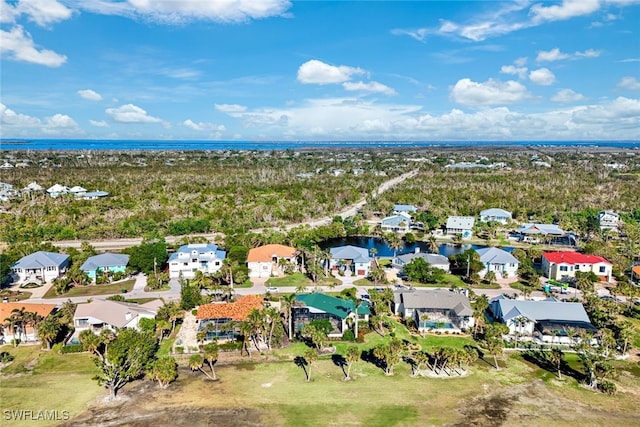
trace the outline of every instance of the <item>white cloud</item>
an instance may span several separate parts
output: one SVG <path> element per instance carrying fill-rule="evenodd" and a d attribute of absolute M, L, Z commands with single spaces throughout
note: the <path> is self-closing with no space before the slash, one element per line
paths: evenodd
<path fill-rule="evenodd" d="M 187 68 L 165 68 L 160 70 L 159 69 L 159 74 L 169 77 L 177 79 L 188 80 L 193 80 L 198 78 L 202 73 L 198 70 Z"/>
<path fill-rule="evenodd" d="M 365 71 L 359 68 L 347 66 L 336 66 L 330 65 L 318 60 L 310 60 L 299 66 L 297 77 L 298 81 L 304 84 L 327 84 L 342 83 L 350 80 L 353 75 L 358 75 L 365 74 Z"/>
<path fill-rule="evenodd" d="M 3 126 L 14 126 L 23 128 L 26 127 L 30 127 L 39 126 L 41 123 L 39 119 L 37 118 L 15 112 L 4 105 L 5 104 L 0 103 L 0 122 Z"/>
<path fill-rule="evenodd" d="M 572 120 L 576 123 L 588 125 L 595 125 L 602 124 L 611 125 L 615 123 L 626 126 L 635 126 L 636 130 L 640 124 L 640 100 L 620 97 L 605 104 L 587 106 L 576 110 L 573 114 Z"/>
<path fill-rule="evenodd" d="M 79 96 L 85 99 L 95 101 L 99 101 L 103 99 L 101 95 L 98 93 L 90 89 L 86 89 L 84 90 L 80 90 L 77 92 Z"/>
<path fill-rule="evenodd" d="M 617 62 L 626 63 L 640 62 L 640 58 L 628 58 L 624 59 Z"/>
<path fill-rule="evenodd" d="M 183 122 L 183 125 L 193 130 L 200 131 L 217 131 L 221 132 L 226 130 L 224 125 L 216 125 L 211 123 L 201 122 L 194 122 L 188 119 Z"/>
<path fill-rule="evenodd" d="M 632 90 L 637 91 L 635 90 L 640 90 L 640 82 L 637 78 L 630 76 L 625 76 L 618 82 L 617 87 L 617 88 L 622 89 Z"/>
<path fill-rule="evenodd" d="M 467 78 L 458 81 L 451 90 L 450 97 L 453 101 L 459 104 L 469 106 L 483 106 L 514 103 L 519 102 L 529 97 L 526 87 L 520 83 L 512 80 L 504 82 L 498 80 L 490 79 L 483 83 L 475 82 Z"/>
<path fill-rule="evenodd" d="M 107 115 L 117 122 L 122 123 L 159 123 L 164 122 L 160 119 L 152 116 L 149 116 L 145 110 L 133 104 L 127 104 L 116 108 L 109 108 L 105 110 Z"/>
<path fill-rule="evenodd" d="M 359 91 L 375 93 L 381 93 L 387 95 L 396 95 L 397 93 L 394 89 L 378 82 L 373 81 L 371 82 L 364 82 L 361 81 L 357 82 L 344 82 L 343 85 L 344 89 L 348 91 Z"/>
<path fill-rule="evenodd" d="M 512 65 L 503 65 L 501 68 L 500 72 L 504 74 L 518 75 L 519 79 L 523 79 L 526 77 L 528 69 L 527 67 L 520 67 Z"/>
<path fill-rule="evenodd" d="M 581 94 L 574 91 L 570 89 L 561 89 L 555 94 L 550 98 L 553 102 L 564 103 L 572 103 L 580 101 L 584 101 L 586 98 Z"/>
<path fill-rule="evenodd" d="M 599 0 L 565 0 L 559 5 L 544 6 L 541 4 L 536 4 L 531 7 L 530 12 L 533 16 L 533 22 L 564 20 L 580 16 L 588 15 L 600 9 L 601 5 Z"/>
<path fill-rule="evenodd" d="M 532 70 L 529 74 L 529 79 L 534 83 L 538 85 L 548 86 L 554 83 L 556 79 L 554 74 L 549 69 L 545 68 L 541 68 L 536 70 Z"/>
<path fill-rule="evenodd" d="M 66 6 L 55 0 L 28 0 L 30 1 L 21 0 L 16 7 L 17 12 L 27 15 L 29 19 L 40 26 L 45 27 L 51 24 L 63 21 L 69 19 L 73 13 L 71 9 L 67 8 Z"/>
<path fill-rule="evenodd" d="M 568 59 L 591 58 L 595 58 L 600 56 L 602 52 L 598 50 L 592 49 L 588 49 L 582 52 L 577 51 L 572 54 L 561 52 L 559 48 L 555 48 L 548 51 L 539 51 L 535 61 L 540 62 L 550 62 L 563 60 Z"/>
<path fill-rule="evenodd" d="M 216 110 L 227 114 L 241 113 L 247 110 L 247 107 L 242 105 L 234 104 L 215 104 L 214 107 Z"/>
<path fill-rule="evenodd" d="M 429 32 L 428 30 L 424 28 L 414 30 L 396 29 L 391 30 L 392 35 L 407 35 L 411 37 L 420 42 L 424 41 Z"/>
<path fill-rule="evenodd" d="M 164 1 L 144 0 L 129 0 L 125 2 L 113 2 L 102 0 L 83 0 L 79 6 L 86 10 L 97 13 L 124 16 L 134 18 L 140 18 L 157 22 L 172 24 L 182 24 L 193 21 L 207 21 L 233 23 L 243 22 L 254 19 L 262 19 L 275 16 L 284 16 L 292 4 L 287 0 L 262 0 L 258 1 L 250 0 L 207 1 L 197 0 Z"/>
<path fill-rule="evenodd" d="M 102 128 L 107 127 L 109 126 L 106 121 L 102 120 L 102 121 L 89 120 L 89 122 L 91 125 L 92 126 Z"/>
<path fill-rule="evenodd" d="M 62 114 L 56 114 L 52 116 L 45 118 L 45 122 L 48 127 L 53 128 L 78 128 L 78 125 L 70 116 Z"/>
<path fill-rule="evenodd" d="M 570 55 L 565 53 L 560 52 L 560 48 L 555 48 L 549 51 L 539 51 L 535 61 L 540 62 L 549 62 L 561 60 L 566 59 L 570 57 Z"/>
<path fill-rule="evenodd" d="M 25 32 L 21 26 L 15 26 L 9 31 L 0 30 L 0 52 L 4 55 L 8 55 L 10 59 L 23 62 L 27 62 L 52 67 L 58 67 L 65 63 L 67 59 L 66 55 L 61 55 L 53 51 L 44 49 L 37 49 L 29 33 Z"/>

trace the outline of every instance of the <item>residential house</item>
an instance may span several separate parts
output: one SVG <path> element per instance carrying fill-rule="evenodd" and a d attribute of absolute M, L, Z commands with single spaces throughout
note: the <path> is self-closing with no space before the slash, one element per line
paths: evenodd
<path fill-rule="evenodd" d="M 603 211 L 598 212 L 597 217 L 599 224 L 601 230 L 606 230 L 619 231 L 620 219 L 619 215 L 612 211 L 603 210 Z"/>
<path fill-rule="evenodd" d="M 498 222 L 504 225 L 512 221 L 512 216 L 511 212 L 498 208 L 490 208 L 480 212 L 480 222 Z"/>
<path fill-rule="evenodd" d="M 371 259 L 369 255 L 369 251 L 365 248 L 348 245 L 346 246 L 335 247 L 330 249 L 331 258 L 328 261 L 329 270 L 340 271 L 348 275 L 363 276 L 368 276 L 371 265 Z"/>
<path fill-rule="evenodd" d="M 54 185 L 50 187 L 45 191 L 51 196 L 49 197 L 55 198 L 61 195 L 65 195 L 69 193 L 69 188 L 65 186 L 58 184 L 54 184 Z"/>
<path fill-rule="evenodd" d="M 56 308 L 56 304 L 43 304 L 20 301 L 18 302 L 10 302 L 0 303 L 0 319 L 3 323 L 4 328 L 0 328 L 0 344 L 10 343 L 14 339 L 20 339 L 22 342 L 39 340 L 32 324 L 28 322 L 23 324 L 19 321 L 19 317 L 15 316 L 16 311 L 22 311 L 26 313 L 35 313 L 43 318 L 49 316 Z M 15 321 L 9 320 L 13 318 Z M 22 329 L 24 324 L 24 330 Z"/>
<path fill-rule="evenodd" d="M 351 300 L 342 299 L 321 293 L 313 293 L 309 294 L 300 294 L 295 296 L 295 302 L 292 308 L 293 330 L 299 333 L 305 325 L 313 320 L 322 319 L 328 319 L 334 329 L 327 335 L 330 337 L 342 337 L 344 333 L 349 327 L 347 321 L 350 318 L 355 320 L 355 303 Z M 370 314 L 369 302 L 364 301 L 358 307 L 357 313 L 358 317 L 358 321 L 368 322 Z"/>
<path fill-rule="evenodd" d="M 104 273 L 108 273 L 125 272 L 129 259 L 129 255 L 124 254 L 106 253 L 101 254 L 90 257 L 83 263 L 80 269 L 86 273 L 92 281 L 95 281 L 98 273 L 100 271 Z"/>
<path fill-rule="evenodd" d="M 411 217 L 408 213 L 404 212 L 400 212 L 391 216 L 386 217 L 381 220 L 381 229 L 384 231 L 397 233 L 396 232 L 406 233 L 410 231 L 412 222 Z"/>
<path fill-rule="evenodd" d="M 69 189 L 69 193 L 70 193 L 78 197 L 84 195 L 86 192 L 87 194 L 87 189 L 84 188 L 80 186 L 74 186 Z"/>
<path fill-rule="evenodd" d="M 494 318 L 508 326 L 510 335 L 519 335 L 528 336 L 545 343 L 568 344 L 573 343 L 572 335 L 581 330 L 592 332 L 596 330 L 591 323 L 582 303 L 574 302 L 563 302 L 551 297 L 542 301 L 530 300 L 514 300 L 501 295 L 490 301 L 489 308 Z"/>
<path fill-rule="evenodd" d="M 420 248 L 416 248 L 416 251 L 413 253 L 396 256 L 393 260 L 392 265 L 400 270 L 417 258 L 422 258 L 430 265 L 435 268 L 439 268 L 446 272 L 450 272 L 450 266 L 449 259 L 442 255 L 437 254 L 427 253 L 420 252 Z"/>
<path fill-rule="evenodd" d="M 13 185 L 7 183 L 1 182 L 0 183 L 0 201 L 6 202 L 15 197 L 19 194 L 13 187 Z"/>
<path fill-rule="evenodd" d="M 511 278 L 516 276 L 519 264 L 519 262 L 513 255 L 506 251 L 495 247 L 486 247 L 488 248 L 476 249 L 476 251 L 480 256 L 480 260 L 485 267 L 478 273 L 482 278 L 490 271 L 494 272 L 497 278 Z"/>
<path fill-rule="evenodd" d="M 183 277 L 189 279 L 194 277 L 197 271 L 207 274 L 211 274 L 219 271 L 226 256 L 226 252 L 218 249 L 218 246 L 214 244 L 189 244 L 182 246 L 174 253 L 170 257 L 168 261 L 169 267 L 169 278 L 176 278 Z"/>
<path fill-rule="evenodd" d="M 196 317 L 198 324 L 198 331 L 206 331 L 206 340 L 223 339 L 233 339 L 237 337 L 239 333 L 239 327 L 233 322 L 239 322 L 246 321 L 250 313 L 254 310 L 261 310 L 264 306 L 263 296 L 259 295 L 247 295 L 238 297 L 235 302 L 217 302 L 200 305 L 197 310 Z"/>
<path fill-rule="evenodd" d="M 269 244 L 249 250 L 247 260 L 249 271 L 249 277 L 255 277 L 266 278 L 274 276 L 279 276 L 283 275 L 287 265 L 292 267 L 296 267 L 296 256 L 298 252 L 295 248 L 278 244 Z"/>
<path fill-rule="evenodd" d="M 396 214 L 405 213 L 409 215 L 410 216 L 416 213 L 418 209 L 417 208 L 416 206 L 412 205 L 399 204 L 395 204 L 393 209 L 393 213 Z"/>
<path fill-rule="evenodd" d="M 540 236 L 545 237 L 560 237 L 566 234 L 561 228 L 554 224 L 545 224 L 531 223 L 527 223 L 520 226 L 518 230 L 522 237 L 523 241 L 538 243 Z"/>
<path fill-rule="evenodd" d="M 445 289 L 434 289 L 430 290 L 403 290 L 394 292 L 395 302 L 395 314 L 407 319 L 413 319 L 419 331 L 426 331 L 436 329 L 443 329 L 457 332 L 468 329 L 474 326 L 473 310 L 468 298 L 465 294 Z"/>
<path fill-rule="evenodd" d="M 36 182 L 35 181 L 30 183 L 26 186 L 26 187 L 21 190 L 21 192 L 26 193 L 36 192 L 40 192 L 44 191 L 44 188 Z"/>
<path fill-rule="evenodd" d="M 92 191 L 90 192 L 80 193 L 76 196 L 85 200 L 93 200 L 109 196 L 109 193 L 105 191 Z"/>
<path fill-rule="evenodd" d="M 636 265 L 632 267 L 632 276 L 633 280 L 638 281 L 640 282 L 640 265 Z"/>
<path fill-rule="evenodd" d="M 575 278 L 577 271 L 588 273 L 592 272 L 596 275 L 603 281 L 610 282 L 612 275 L 612 263 L 602 257 L 594 255 L 588 255 L 570 251 L 551 252 L 543 253 L 542 260 L 542 268 L 544 276 L 550 279 L 561 281 L 566 281 Z"/>
<path fill-rule="evenodd" d="M 69 265 L 69 256 L 65 254 L 61 254 L 52 252 L 38 251 L 22 258 L 17 262 L 11 266 L 11 270 L 14 281 L 20 283 L 30 283 L 30 282 L 42 284 L 50 281 L 64 274 Z"/>
<path fill-rule="evenodd" d="M 114 331 L 124 328 L 132 328 L 140 331 L 140 319 L 147 318 L 151 319 L 156 317 L 160 304 L 158 299 L 144 304 L 139 304 L 109 300 L 95 299 L 85 303 L 77 304 L 73 319 L 75 331 L 69 342 L 73 344 L 77 343 L 79 334 L 84 330 L 90 330 L 97 334 L 106 329 Z"/>
<path fill-rule="evenodd" d="M 475 222 L 475 218 L 470 216 L 449 216 L 447 220 L 446 227 L 446 234 L 451 235 L 460 235 L 464 241 L 472 238 L 473 231 L 473 227 Z"/>

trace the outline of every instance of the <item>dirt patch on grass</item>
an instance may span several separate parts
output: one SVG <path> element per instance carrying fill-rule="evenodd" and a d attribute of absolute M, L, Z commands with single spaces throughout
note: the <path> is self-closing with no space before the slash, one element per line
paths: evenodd
<path fill-rule="evenodd" d="M 222 408 L 186 405 L 179 402 L 181 395 L 184 391 L 180 383 L 174 383 L 168 390 L 160 390 L 155 383 L 145 380 L 134 384 L 121 392 L 116 400 L 111 400 L 105 395 L 101 396 L 92 403 L 87 411 L 61 425 L 68 427 L 83 427 L 89 425 L 99 425 L 103 427 L 116 426 L 149 427 L 168 426 L 183 427 L 204 426 L 227 427 L 238 427 L 242 426 L 255 427 L 268 425 L 261 420 L 263 415 L 260 410 L 245 408 Z M 168 392 L 176 397 L 175 405 L 167 405 L 162 401 L 166 399 Z"/>

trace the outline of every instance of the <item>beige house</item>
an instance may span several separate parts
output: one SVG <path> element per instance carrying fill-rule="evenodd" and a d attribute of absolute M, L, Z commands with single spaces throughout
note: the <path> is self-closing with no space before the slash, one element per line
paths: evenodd
<path fill-rule="evenodd" d="M 292 266 L 296 266 L 296 257 L 297 251 L 295 248 L 278 244 L 270 244 L 251 249 L 248 253 L 247 260 L 249 271 L 249 277 L 267 278 L 284 274 L 284 267 L 288 264 Z"/>

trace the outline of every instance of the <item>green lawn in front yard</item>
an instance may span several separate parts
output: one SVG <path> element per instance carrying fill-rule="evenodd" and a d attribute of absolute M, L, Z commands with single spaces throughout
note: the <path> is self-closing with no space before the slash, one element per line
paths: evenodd
<path fill-rule="evenodd" d="M 290 287 L 297 288 L 303 286 L 309 289 L 311 289 L 316 286 L 327 286 L 338 285 L 342 283 L 340 280 L 331 276 L 327 277 L 318 277 L 318 284 L 314 284 L 312 280 L 307 277 L 302 273 L 296 273 L 282 277 L 275 277 L 269 278 L 266 282 L 266 286 L 271 287 Z"/>
<path fill-rule="evenodd" d="M 0 290 L 0 299 L 4 298 L 8 298 L 9 302 L 22 301 L 27 299 L 31 297 L 31 292 L 23 291 L 15 291 L 7 289 L 2 289 L 4 290 Z"/>
<path fill-rule="evenodd" d="M 44 296 L 44 298 L 64 298 L 68 297 L 91 296 L 98 295 L 123 294 L 122 290 L 126 290 L 126 294 L 132 290 L 135 283 L 135 279 L 128 279 L 116 283 L 96 285 L 97 284 L 92 284 L 85 286 L 81 286 L 73 287 L 69 292 L 59 295 L 57 295 L 53 286 L 48 290 Z"/>

